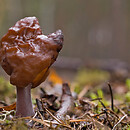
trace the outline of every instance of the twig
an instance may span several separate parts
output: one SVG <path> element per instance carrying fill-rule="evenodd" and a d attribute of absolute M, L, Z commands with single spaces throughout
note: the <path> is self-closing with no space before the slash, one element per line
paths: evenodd
<path fill-rule="evenodd" d="M 67 125 L 62 122 L 52 114 L 49 110 L 45 108 L 46 111 L 58 122 L 60 123 L 57 125 L 61 125 L 66 127 L 70 129 L 73 129 L 71 127 Z"/>
<path fill-rule="evenodd" d="M 91 116 L 95 118 L 100 116 L 101 115 L 105 114 L 105 111 L 102 112 L 98 114 L 92 115 L 94 116 Z"/>
<path fill-rule="evenodd" d="M 18 119 L 29 119 L 35 121 L 49 127 L 51 126 L 43 120 L 38 119 L 29 117 L 23 117 Z"/>
<path fill-rule="evenodd" d="M 109 88 L 111 97 L 111 108 L 114 112 L 114 106 L 113 95 L 112 88 L 109 82 L 108 84 Z"/>
<path fill-rule="evenodd" d="M 124 115 L 126 115 L 126 113 L 121 109 L 117 106 L 114 106 Z"/>
<path fill-rule="evenodd" d="M 33 117 L 32 116 L 33 120 L 37 115 L 37 111 Z M 31 123 L 32 121 L 31 119 L 27 124 Z"/>
<path fill-rule="evenodd" d="M 99 101 L 106 111 L 106 106 L 104 104 L 100 99 Z"/>
<path fill-rule="evenodd" d="M 0 101 L 0 105 L 1 104 L 5 106 L 8 106 L 8 104 L 4 103 L 6 102 Z"/>
<path fill-rule="evenodd" d="M 72 95 L 70 89 L 69 85 L 66 83 L 64 83 L 62 87 L 62 91 L 61 102 L 61 106 L 59 110 L 57 111 L 55 115 L 56 115 L 56 117 L 62 120 L 64 120 L 64 116 L 69 113 L 72 112 L 72 111 L 74 107 L 74 103 Z"/>
<path fill-rule="evenodd" d="M 44 96 L 46 93 L 44 89 L 42 88 L 40 88 L 41 91 Z"/>
<path fill-rule="evenodd" d="M 58 125 L 58 127 L 61 126 L 63 126 L 69 129 L 75 130 L 73 128 L 63 123 L 58 124 L 60 123 L 54 121 L 44 120 L 43 121 L 39 119 L 28 117 L 23 117 L 18 119 L 29 119 L 35 121 L 44 125 L 48 126 L 49 128 L 52 127 L 52 124 Z M 103 127 L 103 123 L 102 125 L 99 121 L 95 120 L 90 116 L 87 117 L 93 121 L 94 124 L 95 122 L 99 124 Z M 70 122 L 75 122 L 88 121 L 85 119 L 81 119 L 77 120 L 78 119 L 74 120 L 70 120 Z"/>
<path fill-rule="evenodd" d="M 90 101 L 102 100 L 102 98 L 96 98 L 94 99 L 90 99 Z"/>
<path fill-rule="evenodd" d="M 113 111 L 109 109 L 106 109 L 117 118 L 119 118 L 119 116 Z"/>
<path fill-rule="evenodd" d="M 51 124 L 53 124 L 66 127 L 67 128 L 72 129 L 74 129 L 69 126 L 65 124 L 64 123 L 60 124 L 59 123 L 54 121 L 44 120 L 44 122 Z"/>
<path fill-rule="evenodd" d="M 69 120 L 69 122 L 72 122 L 70 123 L 75 122 L 87 122 L 87 120 L 85 119 L 72 119 L 74 120 Z"/>
<path fill-rule="evenodd" d="M 78 97 L 79 99 L 83 97 L 86 93 L 90 87 L 91 86 L 85 86 L 81 92 L 79 93 Z"/>
<path fill-rule="evenodd" d="M 54 124 L 60 124 L 57 122 L 47 120 L 43 120 L 43 122 L 42 121 L 42 120 L 36 118 L 28 117 L 22 117 L 17 119 L 23 120 L 24 119 L 28 119 L 33 120 L 42 124 L 44 123 L 42 122 L 49 123 L 49 125 L 51 121 L 53 125 Z"/>
<path fill-rule="evenodd" d="M 108 114 L 107 109 L 103 102 L 100 100 L 99 101 L 104 108 L 103 110 L 106 115 L 106 118 L 109 123 L 109 124 L 112 129 L 112 126 L 110 120 L 107 118 L 109 117 Z"/>
<path fill-rule="evenodd" d="M 120 122 L 126 117 L 127 117 L 127 114 L 122 117 L 121 118 L 114 126 L 112 130 L 116 130 L 115 129 Z"/>
<path fill-rule="evenodd" d="M 100 128 L 101 127 L 105 126 L 100 122 L 94 119 L 91 115 L 87 114 L 87 118 L 88 118 L 93 122 L 95 127 L 97 127 L 96 125 L 97 123 L 99 127 L 100 124 Z"/>
<path fill-rule="evenodd" d="M 8 111 L 4 111 L 6 110 L 2 111 L 6 113 L 1 115 L 0 116 L 1 117 L 5 117 L 2 119 L 0 119 L 0 121 L 5 121 L 7 116 L 11 113 L 15 111 L 14 110 Z"/>
<path fill-rule="evenodd" d="M 81 116 L 76 118 L 79 119 L 80 119 L 86 116 L 87 114 L 88 116 L 88 112 L 86 112 Z"/>
<path fill-rule="evenodd" d="M 43 101 L 42 103 L 42 107 L 52 116 L 55 120 L 56 121 L 60 124 L 57 124 L 65 127 L 66 127 L 70 129 L 73 129 L 71 127 L 67 125 L 62 122 L 55 116 L 46 108 L 43 106 Z M 42 100 L 42 99 L 41 98 L 41 100 Z"/>
<path fill-rule="evenodd" d="M 36 103 L 39 111 L 42 116 L 43 116 L 43 110 L 41 101 L 38 99 L 36 99 Z"/>
<path fill-rule="evenodd" d="M 44 120 L 42 115 L 39 110 L 38 113 L 40 115 L 42 122 Z"/>
<path fill-rule="evenodd" d="M 44 108 L 55 120 L 61 124 L 63 123 L 56 117 L 46 108 Z"/>
<path fill-rule="evenodd" d="M 60 125 L 66 127 L 70 129 L 73 129 L 71 127 L 67 125 L 62 122 L 51 113 L 48 109 L 44 108 L 56 121 L 60 123 L 57 125 Z M 52 123 L 52 122 L 51 121 L 51 123 Z M 56 124 L 56 123 L 55 122 L 55 124 Z"/>

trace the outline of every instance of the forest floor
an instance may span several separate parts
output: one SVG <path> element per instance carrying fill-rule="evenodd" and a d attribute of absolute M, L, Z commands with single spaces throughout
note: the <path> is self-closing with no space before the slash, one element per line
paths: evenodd
<path fill-rule="evenodd" d="M 120 72 L 109 72 L 104 70 L 94 69 L 89 69 L 83 68 L 76 71 L 71 73 L 71 72 L 67 73 L 67 71 L 58 71 L 52 70 L 46 82 L 42 84 L 37 88 L 32 91 L 32 100 L 35 111 L 35 115 L 32 117 L 28 117 L 16 118 L 15 116 L 16 102 L 15 104 L 16 96 L 15 87 L 9 84 L 9 82 L 2 77 L 0 77 L 0 129 L 11 130 L 23 129 L 24 130 L 28 129 L 32 130 L 39 129 L 57 129 L 57 130 L 61 129 L 84 130 L 104 130 L 130 130 L 130 78 L 129 72 L 125 71 Z"/>

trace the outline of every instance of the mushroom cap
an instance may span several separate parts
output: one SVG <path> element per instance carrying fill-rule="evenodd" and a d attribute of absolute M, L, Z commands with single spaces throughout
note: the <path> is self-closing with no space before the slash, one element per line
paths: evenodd
<path fill-rule="evenodd" d="M 2 67 L 9 76 L 10 74 L 10 83 L 17 86 L 18 87 L 25 87 L 29 84 L 32 83 L 32 87 L 35 87 L 45 80 L 49 72 L 49 67 L 53 64 L 57 57 L 59 52 L 61 49 L 63 45 L 63 35 L 61 30 L 59 30 L 54 33 L 47 35 L 48 36 L 43 35 L 43 34 L 38 21 L 36 17 L 25 17 L 25 18 L 18 21 L 13 27 L 9 28 L 8 32 L 2 38 L 0 42 L 0 62 Z"/>

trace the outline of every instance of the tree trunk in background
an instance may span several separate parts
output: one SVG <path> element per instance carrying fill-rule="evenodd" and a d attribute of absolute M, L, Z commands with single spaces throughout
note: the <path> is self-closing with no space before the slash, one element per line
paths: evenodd
<path fill-rule="evenodd" d="M 39 9 L 40 23 L 40 24 L 42 28 L 43 32 L 44 33 L 48 34 L 49 33 L 56 31 L 55 26 L 55 14 L 56 16 L 55 11 L 55 3 L 57 3 L 53 0 L 45 0 L 41 1 L 39 8 L 40 7 Z"/>
<path fill-rule="evenodd" d="M 127 50 L 126 49 L 127 44 L 126 39 L 126 17 L 125 13 L 126 15 L 125 10 L 125 1 L 121 0 L 112 0 L 112 6 L 113 10 L 112 8 L 113 14 L 112 12 L 113 16 L 113 21 L 112 19 L 113 25 L 113 47 L 115 48 L 115 52 L 113 52 L 113 55 L 117 56 L 115 57 L 117 58 L 126 59 Z"/>

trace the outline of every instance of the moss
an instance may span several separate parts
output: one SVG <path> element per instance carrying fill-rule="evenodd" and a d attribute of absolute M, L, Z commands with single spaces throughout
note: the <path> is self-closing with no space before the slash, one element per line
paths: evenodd
<path fill-rule="evenodd" d="M 0 77 L 0 93 L 1 97 L 0 95 L 0 100 L 4 100 L 6 97 L 12 97 L 10 98 L 15 97 L 15 92 L 14 94 L 15 90 L 15 86 L 14 88 L 13 85 L 10 84 L 9 81 L 6 80 L 2 77 Z"/>
<path fill-rule="evenodd" d="M 110 78 L 110 74 L 106 71 L 100 70 L 94 69 L 96 70 L 87 69 L 83 68 L 79 70 L 76 77 L 76 82 L 77 82 L 81 85 L 87 85 L 85 84 L 92 85 L 98 84 L 105 81 L 106 81 Z"/>

